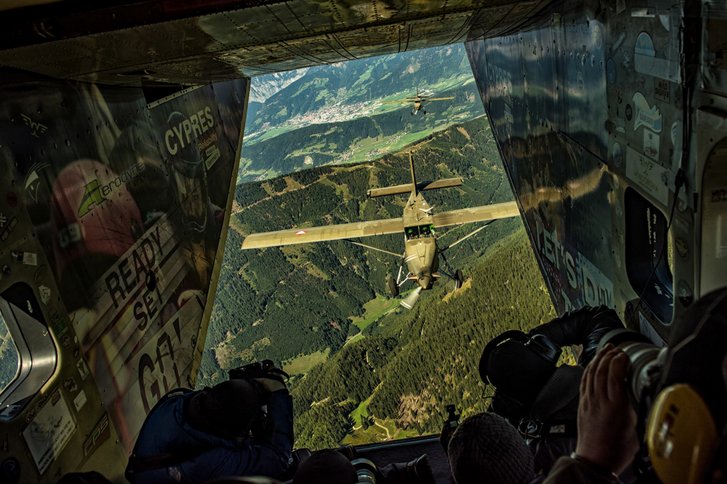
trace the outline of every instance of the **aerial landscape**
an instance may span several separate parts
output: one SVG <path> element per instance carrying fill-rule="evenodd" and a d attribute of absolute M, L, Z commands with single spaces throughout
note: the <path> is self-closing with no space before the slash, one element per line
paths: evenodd
<path fill-rule="evenodd" d="M 465 416 L 486 408 L 488 391 L 478 378 L 476 364 L 486 341 L 508 328 L 529 328 L 554 317 L 553 308 L 521 222 L 516 218 L 497 220 L 447 253 L 447 271 L 462 270 L 464 285 L 455 291 L 455 282 L 444 277 L 408 311 L 386 286 L 387 273 L 396 276 L 401 261 L 390 255 L 340 241 L 241 251 L 242 240 L 257 232 L 400 217 L 407 195 L 368 199 L 366 190 L 411 182 L 407 155 L 412 152 L 419 180 L 463 177 L 462 186 L 427 193 L 427 200 L 438 212 L 513 200 L 513 197 L 462 46 L 449 46 L 253 78 L 236 191 L 219 282 L 198 381 L 200 387 L 223 380 L 228 369 L 265 358 L 272 359 L 291 375 L 290 386 L 294 401 L 296 445 L 314 448 L 382 441 L 440 432 L 450 402 Z M 402 253 L 402 233 L 366 239 L 366 243 L 389 252 Z M 448 245 L 479 228 L 475 223 L 438 231 L 439 244 Z M 419 91 L 431 97 L 454 98 L 427 104 L 425 114 L 400 101 Z"/>

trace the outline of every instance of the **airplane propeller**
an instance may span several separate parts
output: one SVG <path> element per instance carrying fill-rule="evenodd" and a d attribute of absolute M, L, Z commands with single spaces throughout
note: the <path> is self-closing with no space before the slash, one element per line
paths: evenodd
<path fill-rule="evenodd" d="M 413 291 L 400 301 L 401 306 L 407 309 L 412 309 L 418 300 L 420 296 L 422 290 L 422 286 L 417 286 Z"/>

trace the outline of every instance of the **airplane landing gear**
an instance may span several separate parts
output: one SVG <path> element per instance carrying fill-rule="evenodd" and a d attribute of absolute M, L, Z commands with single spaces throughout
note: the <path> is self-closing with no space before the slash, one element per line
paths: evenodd
<path fill-rule="evenodd" d="M 464 281 L 464 277 L 462 271 L 458 268 L 455 273 L 455 278 L 454 276 L 455 284 L 455 288 L 459 290 L 462 286 Z"/>

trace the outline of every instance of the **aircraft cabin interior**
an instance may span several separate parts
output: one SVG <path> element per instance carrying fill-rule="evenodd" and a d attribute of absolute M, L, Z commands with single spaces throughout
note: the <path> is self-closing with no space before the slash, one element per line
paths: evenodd
<path fill-rule="evenodd" d="M 216 294 L 236 190 L 251 83 L 256 76 L 438 46 L 463 45 L 529 241 L 556 314 L 589 305 L 613 307 L 629 328 L 643 334 L 651 345 L 668 348 L 701 333 L 700 322 L 679 319 L 701 297 L 727 285 L 727 10 L 720 2 L 648 0 L 449 0 L 427 1 L 409 0 L 113 0 L 91 3 L 66 0 L 11 0 L 0 2 L 0 321 L 4 327 L 0 350 L 14 346 L 14 357 L 3 355 L 0 391 L 0 482 L 55 483 L 68 472 L 98 471 L 114 482 L 125 483 L 124 469 L 145 417 L 163 395 L 176 387 L 195 388 Z M 382 465 L 429 453 L 437 482 L 451 482 L 446 458 L 435 435 L 359 446 L 358 453 Z M 428 220 L 401 233 L 409 243 L 436 236 L 435 224 Z M 715 421 L 725 423 L 725 410 L 712 409 Z M 727 340 L 712 345 L 724 356 Z"/>

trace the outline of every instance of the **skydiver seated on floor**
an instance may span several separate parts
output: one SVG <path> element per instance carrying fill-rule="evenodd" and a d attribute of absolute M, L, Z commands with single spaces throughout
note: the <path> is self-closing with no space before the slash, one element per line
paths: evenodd
<path fill-rule="evenodd" d="M 489 410 L 506 418 L 525 436 L 535 456 L 535 471 L 546 474 L 557 458 L 574 450 L 576 441 L 576 423 L 579 386 L 584 367 L 595 355 L 599 341 L 605 333 L 624 326 L 615 311 L 603 306 L 594 308 L 587 307 L 571 312 L 533 329 L 527 334 L 517 330 L 507 331 L 495 338 L 486 345 L 479 363 L 479 372 L 483 382 L 492 384 L 496 389 Z M 562 347 L 568 345 L 583 345 L 578 366 L 563 365 L 556 367 Z"/>
<path fill-rule="evenodd" d="M 280 478 L 288 466 L 293 445 L 292 402 L 284 383 L 271 374 L 270 378 L 233 379 L 199 391 L 179 391 L 168 394 L 154 407 L 145 420 L 129 461 L 126 474 L 131 483 L 200 483 L 227 476 L 264 476 Z M 265 405 L 268 413 L 263 417 L 260 411 Z"/>

